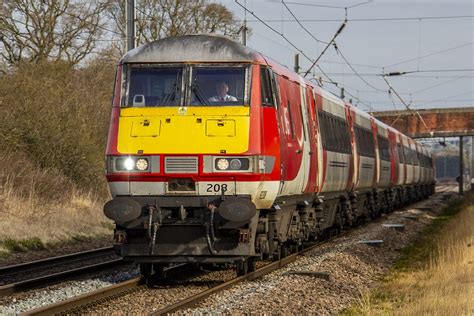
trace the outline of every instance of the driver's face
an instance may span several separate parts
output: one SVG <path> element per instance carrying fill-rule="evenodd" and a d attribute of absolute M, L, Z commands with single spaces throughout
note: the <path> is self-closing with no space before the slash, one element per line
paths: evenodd
<path fill-rule="evenodd" d="M 223 96 L 222 97 L 226 95 L 229 89 L 227 85 L 223 83 L 216 85 L 216 91 L 219 96 Z"/>

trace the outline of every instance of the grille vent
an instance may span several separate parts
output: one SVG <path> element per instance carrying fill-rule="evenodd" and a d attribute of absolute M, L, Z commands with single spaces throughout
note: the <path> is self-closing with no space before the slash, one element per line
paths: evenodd
<path fill-rule="evenodd" d="M 196 157 L 165 157 L 165 172 L 168 173 L 197 173 L 198 171 L 198 158 Z"/>

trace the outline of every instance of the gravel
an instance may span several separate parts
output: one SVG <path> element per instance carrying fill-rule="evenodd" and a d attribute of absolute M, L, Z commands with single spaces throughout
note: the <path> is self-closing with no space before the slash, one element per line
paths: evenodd
<path fill-rule="evenodd" d="M 154 288 L 141 287 L 137 290 L 114 299 L 108 300 L 98 305 L 94 305 L 87 309 L 81 309 L 81 314 L 108 314 L 112 310 L 117 314 L 148 314 L 162 308 L 177 302 L 185 298 L 199 293 L 212 287 L 229 280 L 235 276 L 235 269 L 220 269 L 213 271 L 191 271 L 191 276 L 187 273 L 182 274 L 178 279 L 173 280 L 169 283 L 153 287 Z"/>
<path fill-rule="evenodd" d="M 444 193 L 400 211 L 384 216 L 381 221 L 368 224 L 309 252 L 284 268 L 273 272 L 257 280 L 242 283 L 226 291 L 213 295 L 194 308 L 179 312 L 186 314 L 219 313 L 232 313 L 305 314 L 312 313 L 326 315 L 339 313 L 344 309 L 349 307 L 359 298 L 361 293 L 365 292 L 376 286 L 380 280 L 400 255 L 400 249 L 415 239 L 417 235 L 447 203 L 455 194 L 451 193 Z M 310 272 L 326 272 L 330 274 L 329 281 L 309 275 L 299 275 L 291 274 L 291 270 Z M 384 241 L 382 245 L 377 247 L 358 243 L 358 241 L 380 239 Z M 401 231 L 381 226 L 390 223 L 405 224 L 405 230 Z M 431 208 L 431 211 L 423 211 L 416 208 Z M 412 217 L 416 216 L 417 220 L 402 218 L 405 216 Z"/>
<path fill-rule="evenodd" d="M 128 267 L 115 270 L 107 274 L 102 271 L 100 275 L 92 276 L 88 279 L 74 281 L 70 281 L 38 290 L 33 290 L 26 292 L 12 295 L 1 299 L 0 304 L 0 315 L 12 315 L 21 313 L 33 309 L 48 305 L 86 293 L 134 278 L 140 275 L 138 269 L 131 269 L 129 265 Z"/>

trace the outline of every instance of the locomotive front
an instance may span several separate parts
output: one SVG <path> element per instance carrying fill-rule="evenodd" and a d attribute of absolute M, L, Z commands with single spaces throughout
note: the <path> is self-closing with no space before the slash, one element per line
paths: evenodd
<path fill-rule="evenodd" d="M 104 213 L 116 223 L 114 239 L 122 257 L 141 264 L 142 272 L 158 271 L 168 262 L 242 262 L 255 255 L 255 240 L 258 228 L 259 209 L 271 207 L 278 190 L 278 168 L 273 168 L 277 159 L 277 153 L 263 147 L 260 133 L 262 122 L 258 105 L 251 105 L 250 100 L 254 99 L 252 85 L 259 83 L 259 68 L 253 52 L 225 38 L 199 35 L 165 39 L 151 43 L 131 51 L 119 63 L 116 79 L 111 123 L 107 148 L 107 178 L 113 199 L 104 206 Z"/>

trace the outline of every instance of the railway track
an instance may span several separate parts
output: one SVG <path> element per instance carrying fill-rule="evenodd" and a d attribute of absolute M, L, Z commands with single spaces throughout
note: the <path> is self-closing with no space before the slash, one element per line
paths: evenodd
<path fill-rule="evenodd" d="M 336 238 L 344 236 L 345 232 L 334 237 L 314 244 L 296 253 L 290 255 L 277 261 L 267 264 L 253 272 L 247 274 L 230 280 L 209 288 L 194 295 L 188 297 L 180 301 L 154 312 L 153 315 L 162 315 L 174 312 L 192 306 L 213 294 L 222 291 L 246 280 L 253 280 L 267 274 L 295 261 L 298 256 Z M 124 282 L 103 288 L 93 292 L 85 294 L 60 302 L 26 312 L 24 315 L 49 315 L 62 313 L 70 311 L 77 312 L 81 312 L 83 306 L 89 306 L 108 299 L 112 299 L 116 297 L 127 293 L 136 291 L 144 286 L 140 278 L 135 278 Z"/>
<path fill-rule="evenodd" d="M 296 260 L 297 257 L 326 243 L 353 231 L 351 230 L 326 240 L 318 242 L 296 253 L 290 255 L 277 261 L 270 263 L 246 275 L 231 279 L 212 286 L 195 294 L 189 295 L 185 298 L 171 304 L 168 302 L 162 305 L 163 307 L 153 312 L 152 315 L 163 315 L 179 311 L 193 306 L 202 301 L 211 295 L 225 290 L 234 286 L 244 281 L 249 281 L 257 279 L 271 272 L 281 268 Z M 67 300 L 51 305 L 28 311 L 25 315 L 48 315 L 68 312 L 79 313 L 85 311 L 89 311 L 90 306 L 103 303 L 105 301 L 121 297 L 129 293 L 137 293 L 141 288 L 145 288 L 139 277 L 131 280 L 111 286 Z M 437 194 L 442 194 L 448 191 L 452 191 L 453 187 L 448 185 L 438 187 Z M 156 291 L 165 291 L 167 288 L 159 289 L 154 289 L 153 296 L 159 296 L 163 293 Z M 379 218 L 370 223 L 375 223 L 383 218 Z"/>
<path fill-rule="evenodd" d="M 116 266 L 124 263 L 122 259 L 116 256 L 112 246 L 55 257 L 15 265 L 0 267 L 0 298 L 19 291 L 23 291 L 65 280 L 72 277 L 76 277 L 82 274 L 88 273 Z"/>

